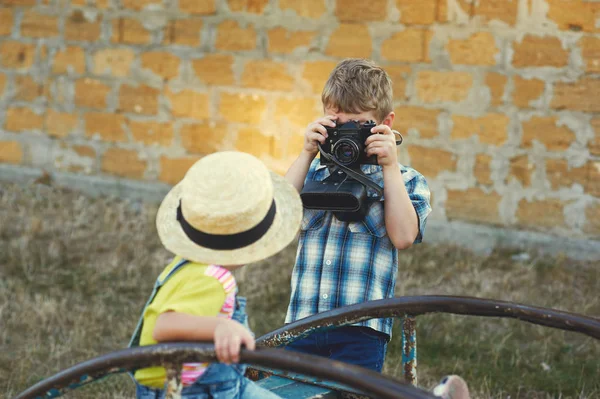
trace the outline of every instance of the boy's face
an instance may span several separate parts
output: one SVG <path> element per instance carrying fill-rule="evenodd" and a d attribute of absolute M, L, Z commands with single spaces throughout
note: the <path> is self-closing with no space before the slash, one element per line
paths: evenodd
<path fill-rule="evenodd" d="M 325 108 L 325 116 L 335 116 L 338 123 L 341 124 L 351 121 L 357 120 L 358 122 L 362 124 L 370 120 L 375 121 L 376 125 L 382 124 L 386 125 L 391 126 L 394 117 L 393 112 L 388 115 L 383 121 L 379 121 L 375 115 L 375 111 L 366 111 L 359 113 L 349 113 L 341 112 L 334 108 L 328 107 L 330 108 Z"/>

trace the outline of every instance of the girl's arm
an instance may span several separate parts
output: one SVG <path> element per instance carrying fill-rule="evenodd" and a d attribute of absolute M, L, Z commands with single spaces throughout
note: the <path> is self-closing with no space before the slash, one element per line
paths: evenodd
<path fill-rule="evenodd" d="M 217 358 L 224 363 L 239 362 L 239 353 L 241 345 L 245 345 L 248 350 L 255 350 L 255 343 L 254 338 L 250 332 L 241 324 L 233 320 L 214 316 L 197 316 L 171 311 L 159 314 L 153 333 L 153 339 L 158 342 L 189 341 L 214 341 Z"/>

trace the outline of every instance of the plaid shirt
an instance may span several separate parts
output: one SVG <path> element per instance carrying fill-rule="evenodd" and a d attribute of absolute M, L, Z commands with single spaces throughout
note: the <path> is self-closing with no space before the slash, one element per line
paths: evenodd
<path fill-rule="evenodd" d="M 357 222 L 342 222 L 333 216 L 332 212 L 305 209 L 301 229 L 296 261 L 292 274 L 291 284 L 292 288 L 291 298 L 285 322 L 289 323 L 312 315 L 345 306 L 368 301 L 393 297 L 398 267 L 398 251 L 388 237 L 385 226 L 383 202 L 372 202 L 364 220 Z M 399 164 L 407 191 L 415 209 L 419 220 L 419 232 L 414 243 L 421 242 L 427 217 L 431 211 L 429 188 L 423 176 L 415 170 Z M 317 157 L 311 164 L 305 181 L 321 181 L 329 176 L 328 168 L 320 165 L 320 161 Z M 368 320 L 354 325 L 366 326 L 387 334 L 391 337 L 393 318 Z M 383 174 L 382 167 L 377 165 L 361 165 L 362 172 L 383 188 Z"/>

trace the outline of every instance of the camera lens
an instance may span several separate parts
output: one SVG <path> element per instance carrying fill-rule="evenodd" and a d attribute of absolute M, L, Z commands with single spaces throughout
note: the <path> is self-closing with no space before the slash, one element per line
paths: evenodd
<path fill-rule="evenodd" d="M 339 140 L 335 145 L 332 152 L 338 162 L 344 165 L 350 165 L 354 163 L 359 159 L 360 153 L 360 149 L 357 143 L 353 140 L 344 138 Z"/>

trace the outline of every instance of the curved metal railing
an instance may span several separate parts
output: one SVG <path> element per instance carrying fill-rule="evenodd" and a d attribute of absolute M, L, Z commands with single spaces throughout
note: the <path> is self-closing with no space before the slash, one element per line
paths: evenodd
<path fill-rule="evenodd" d="M 286 372 L 297 373 L 317 378 L 333 389 L 341 388 L 327 382 L 332 381 L 381 398 L 435 398 L 431 394 L 408 384 L 359 367 L 319 357 L 283 350 L 266 348 L 282 346 L 311 333 L 376 318 L 403 317 L 403 366 L 406 382 L 416 384 L 416 355 L 415 316 L 431 313 L 447 313 L 471 316 L 509 318 L 544 326 L 583 334 L 600 340 L 600 319 L 553 309 L 526 305 L 510 302 L 471 297 L 429 295 L 393 298 L 363 303 L 336 309 L 309 317 L 287 325 L 257 338 L 257 351 L 241 350 L 241 362 L 270 370 L 274 369 Z M 20 399 L 41 397 L 57 397 L 69 391 L 108 375 L 121 373 L 153 365 L 165 365 L 169 379 L 168 398 L 172 387 L 177 387 L 181 364 L 185 362 L 216 362 L 213 345 L 194 343 L 168 343 L 127 349 L 103 355 L 76 365 L 36 384 L 16 397 Z"/>
<path fill-rule="evenodd" d="M 600 339 L 600 319 L 552 309 L 496 300 L 472 297 L 426 295 L 424 296 L 408 296 L 372 301 L 335 309 L 302 319 L 266 334 L 257 339 L 257 346 L 268 347 L 279 347 L 317 331 L 322 331 L 375 318 L 403 317 L 402 336 L 402 368 L 405 381 L 417 385 L 416 363 L 416 323 L 415 316 L 431 313 L 446 313 L 471 316 L 510 318 L 548 327 L 584 334 L 596 339 Z"/>
<path fill-rule="evenodd" d="M 589 317 L 548 308 L 538 307 L 504 301 L 471 297 L 429 295 L 427 296 L 409 296 L 379 300 L 348 306 L 317 314 L 287 325 L 264 335 L 257 339 L 257 345 L 269 347 L 281 346 L 318 330 L 324 330 L 376 318 L 415 316 L 431 313 L 445 313 L 474 316 L 512 318 L 531 323 L 553 328 L 581 333 L 600 340 L 600 319 Z"/>
<path fill-rule="evenodd" d="M 18 395 L 15 399 L 31 399 L 39 397 L 57 397 L 108 375 L 122 373 L 153 365 L 164 365 L 167 369 L 168 381 L 167 397 L 172 397 L 180 386 L 178 382 L 181 364 L 185 362 L 217 362 L 212 344 L 194 343 L 165 343 L 156 345 L 131 348 L 110 353 L 80 363 L 56 374 L 36 384 Z M 366 369 L 325 358 L 279 349 L 261 349 L 250 351 L 242 349 L 240 359 L 242 363 L 275 368 L 281 370 L 299 373 L 340 383 L 371 395 L 385 399 L 401 398 L 410 399 L 435 399 L 432 394 L 408 384 Z"/>

